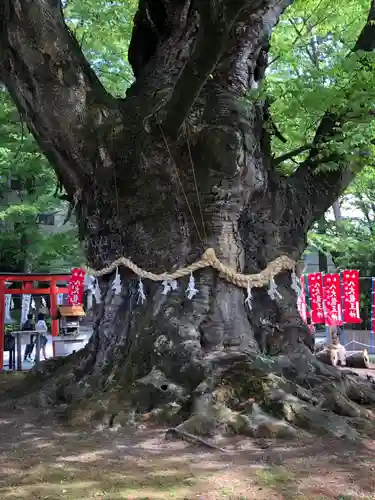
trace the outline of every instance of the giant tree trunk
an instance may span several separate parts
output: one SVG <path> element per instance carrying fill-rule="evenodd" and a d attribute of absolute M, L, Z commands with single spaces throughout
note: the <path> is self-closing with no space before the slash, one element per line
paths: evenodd
<path fill-rule="evenodd" d="M 146 12 L 145 2 L 139 3 L 129 55 L 136 79 L 125 100 L 115 100 L 105 92 L 87 64 L 54 3 L 37 0 L 30 6 L 1 0 L 7 21 L 1 40 L 5 62 L 0 73 L 19 108 L 28 117 L 31 130 L 53 164 L 76 208 L 80 235 L 91 267 L 101 269 L 123 254 L 142 268 L 159 274 L 196 261 L 211 246 L 223 263 L 243 273 L 257 273 L 283 253 L 297 261 L 305 246 L 307 231 L 315 219 L 323 214 L 346 185 L 349 178 L 334 174 L 314 174 L 308 161 L 290 179 L 281 178 L 274 169 L 270 146 L 269 111 L 265 102 L 246 98 L 248 90 L 258 86 L 265 73 L 270 32 L 289 1 L 250 2 L 230 0 L 224 13 L 202 7 L 192 8 L 189 1 L 176 0 L 169 10 L 159 2 L 158 12 Z M 109 402 L 105 413 L 112 424 L 122 414 L 127 401 L 140 413 L 151 412 L 168 403 L 175 403 L 188 430 L 211 432 L 218 422 L 229 423 L 232 428 L 253 433 L 265 423 L 261 412 L 270 412 L 293 423 L 338 434 L 356 435 L 345 420 L 329 412 L 330 419 L 321 420 L 319 405 L 338 414 L 360 418 L 368 414 L 349 400 L 359 400 L 359 392 L 351 379 L 344 379 L 337 370 L 321 365 L 311 354 L 311 336 L 298 314 L 290 273 L 284 272 L 275 277 L 281 297 L 272 301 L 265 288 L 253 290 L 252 310 L 245 305 L 245 290 L 224 281 L 213 269 L 205 269 L 194 273 L 198 294 L 190 301 L 186 296 L 187 279 L 179 280 L 179 289 L 163 296 L 161 284 L 143 280 L 147 301 L 139 303 L 137 276 L 121 267 L 122 293 L 116 296 L 112 290 L 113 274 L 101 277 L 102 299 L 89 345 L 59 368 L 52 363 L 53 379 L 44 386 L 53 402 L 67 403 L 73 398 L 90 397 Z M 365 385 L 360 396 L 374 404 L 375 397 Z M 334 381 L 337 391 L 321 396 L 325 385 L 330 387 Z M 254 401 L 245 418 L 241 413 L 249 400 Z M 33 45 L 26 46 L 25 35 L 33 39 Z"/>

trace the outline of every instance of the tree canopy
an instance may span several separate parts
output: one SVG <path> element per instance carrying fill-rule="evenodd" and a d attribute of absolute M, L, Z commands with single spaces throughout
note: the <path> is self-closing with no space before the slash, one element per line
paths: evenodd
<path fill-rule="evenodd" d="M 3 87 L 0 91 L 0 194 L 0 222 L 1 226 L 0 253 L 1 271 L 23 272 L 30 271 L 61 271 L 79 263 L 82 259 L 74 226 L 70 230 L 51 233 L 41 227 L 38 218 L 40 214 L 52 214 L 58 211 L 67 212 L 67 203 L 61 200 L 62 191 L 58 189 L 55 173 L 27 128 L 24 119 L 20 115 Z"/>
<path fill-rule="evenodd" d="M 296 0 L 287 10 L 272 35 L 269 60 L 266 70 L 267 79 L 257 90 L 249 91 L 248 99 L 268 97 L 274 123 L 281 134 L 273 135 L 273 150 L 276 164 L 283 173 L 289 174 L 307 157 L 312 145 L 319 121 L 327 111 L 340 114 L 340 129 L 325 144 L 325 153 L 319 159 L 322 169 L 336 169 L 342 165 L 343 155 L 351 158 L 365 149 L 367 153 L 374 134 L 374 127 L 371 111 L 375 95 L 372 66 L 374 58 L 372 52 L 362 48 L 359 52 L 353 53 L 358 35 L 366 23 L 369 12 L 369 1 L 348 0 L 339 10 L 328 0 Z M 131 36 L 133 18 L 139 3 L 135 0 L 120 2 L 91 1 L 69 1 L 64 11 L 66 22 L 77 38 L 83 51 L 105 88 L 116 96 L 122 97 L 133 81 L 132 70 L 126 58 Z M 340 156 L 332 159 L 332 152 Z"/>
<path fill-rule="evenodd" d="M 314 154 L 314 161 L 319 164 L 317 171 L 341 169 L 346 161 L 355 161 L 355 170 L 372 161 L 374 128 L 372 111 L 374 99 L 373 53 L 364 47 L 353 53 L 357 37 L 366 22 L 369 5 L 367 0 L 356 1 L 349 0 L 339 10 L 328 0 L 296 0 L 287 10 L 272 35 L 269 61 L 265 69 L 267 77 L 258 89 L 249 91 L 247 99 L 261 99 L 266 95 L 271 107 L 273 139 L 272 145 L 275 164 L 282 174 L 290 175 L 310 154 L 319 121 L 328 112 L 339 116 L 335 131 L 319 145 L 319 155 Z M 130 41 L 134 15 L 139 3 L 135 0 L 129 0 L 121 2 L 79 1 L 72 0 L 63 4 L 65 20 L 104 87 L 115 96 L 123 97 L 134 79 L 131 68 L 126 57 Z M 3 103 L 4 117 L 10 112 L 14 120 L 17 115 L 7 99 Z M 40 174 L 51 178 L 53 174 L 45 168 L 46 164 L 40 159 Z M 17 134 L 13 134 L 12 151 L 18 150 Z M 31 161 L 28 167 L 35 172 L 38 168 Z"/>
<path fill-rule="evenodd" d="M 340 115 L 340 125 L 330 138 L 320 145 L 317 171 L 341 169 L 346 160 L 355 161 L 355 171 L 372 163 L 374 128 L 372 111 L 374 99 L 373 53 L 369 51 L 353 53 L 357 38 L 368 17 L 368 1 L 348 1 L 339 10 L 328 0 L 301 1 L 296 0 L 286 12 L 272 35 L 269 60 L 266 70 L 267 78 L 258 89 L 249 91 L 247 100 L 266 98 L 270 102 L 273 156 L 275 165 L 282 175 L 290 175 L 310 154 L 319 121 L 327 111 Z M 45 244 L 48 253 L 57 257 L 61 241 L 75 243 L 72 233 L 46 238 L 37 228 L 36 215 L 46 210 L 55 210 L 61 202 L 54 194 L 56 176 L 3 88 L 1 94 L 1 127 L 3 140 L 0 150 L 1 172 L 2 179 L 8 178 L 10 172 L 28 185 L 27 197 L 17 204 L 4 208 L 0 214 L 2 220 L 16 224 L 16 231 L 4 231 L 1 245 L 3 261 L 13 261 L 17 267 L 21 236 L 29 242 L 29 254 L 37 256 Z M 69 1 L 64 7 L 65 20 L 77 39 L 85 55 L 106 89 L 116 96 L 123 97 L 134 79 L 131 68 L 126 56 L 130 42 L 134 15 L 139 3 L 135 0 L 119 2 L 88 1 Z M 343 239 L 341 235 L 336 242 L 329 230 L 326 239 L 321 239 L 319 245 L 326 250 L 345 247 L 352 257 L 344 262 L 355 264 L 370 273 L 370 267 L 363 264 L 372 253 L 361 251 L 356 258 L 358 248 L 368 249 L 370 235 L 358 234 L 359 229 L 351 226 L 352 239 Z M 354 185 L 359 187 L 373 177 L 370 166 Z M 353 206 L 364 205 L 357 197 L 345 197 Z M 46 254 L 42 251 L 39 262 L 46 262 Z M 367 226 L 370 212 L 366 209 L 364 215 Z M 357 237 L 363 243 L 355 243 Z M 362 253 L 366 253 L 366 259 L 362 259 Z"/>
<path fill-rule="evenodd" d="M 373 53 L 352 53 L 356 40 L 368 16 L 368 1 L 348 1 L 339 10 L 328 0 L 296 1 L 286 12 L 272 35 L 269 61 L 266 69 L 267 79 L 258 89 L 249 91 L 247 100 L 267 98 L 271 107 L 273 139 L 272 143 L 274 163 L 282 175 L 290 175 L 308 156 L 314 141 L 317 125 L 327 111 L 340 114 L 340 126 L 330 138 L 320 145 L 318 170 L 336 170 L 343 167 L 344 160 L 356 158 L 355 171 L 372 164 L 374 128 L 372 111 L 374 99 Z M 29 263 L 33 269 L 53 259 L 58 259 L 62 242 L 66 245 L 71 244 L 74 255 L 72 262 L 77 263 L 79 253 L 73 232 L 48 236 L 39 231 L 36 219 L 39 212 L 55 210 L 61 206 L 61 200 L 54 195 L 56 182 L 54 172 L 3 88 L 1 92 L 0 118 L 2 137 L 0 159 L 2 190 L 7 190 L 4 180 L 11 176 L 21 179 L 26 190 L 19 203 L 4 206 L 0 214 L 3 225 L 1 248 L 2 261 L 9 268 L 19 268 L 24 257 L 23 242 L 28 241 Z M 65 20 L 77 39 L 84 53 L 106 89 L 117 96 L 123 97 L 134 79 L 131 68 L 126 57 L 131 37 L 133 18 L 138 5 L 136 0 L 119 2 L 88 1 L 69 1 L 64 7 Z M 313 233 L 311 239 L 319 248 L 333 252 L 337 265 L 358 267 L 366 275 L 373 274 L 372 230 L 369 226 L 372 213 L 372 168 L 368 166 L 345 195 L 346 206 L 360 210 L 363 221 L 356 219 L 340 223 L 340 234 L 335 233 L 335 224 L 328 224 L 326 236 Z M 12 230 L 6 231 L 6 222 L 12 223 Z"/>
<path fill-rule="evenodd" d="M 351 158 L 357 155 L 361 158 L 362 148 L 364 153 L 373 153 L 369 145 L 373 138 L 374 129 L 371 111 L 373 107 L 374 96 L 373 75 L 372 67 L 374 59 L 373 53 L 362 48 L 359 52 L 353 52 L 358 35 L 366 22 L 369 6 L 369 1 L 356 2 L 348 1 L 338 10 L 331 1 L 297 1 L 288 9 L 274 33 L 271 42 L 271 59 L 268 71 L 266 87 L 271 96 L 273 116 L 280 130 L 287 140 L 284 144 L 281 140 L 274 140 L 275 153 L 282 155 L 295 151 L 296 157 L 288 158 L 280 165 L 289 172 L 296 168 L 296 163 L 304 159 L 310 150 L 320 119 L 328 112 L 339 116 L 334 134 L 320 146 L 319 161 L 323 169 L 334 169 L 342 165 L 343 155 Z"/>

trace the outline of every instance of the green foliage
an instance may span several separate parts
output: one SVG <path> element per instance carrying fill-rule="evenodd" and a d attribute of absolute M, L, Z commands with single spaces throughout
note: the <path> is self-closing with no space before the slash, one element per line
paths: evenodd
<path fill-rule="evenodd" d="M 37 239 L 31 242 L 29 250 L 29 255 L 35 268 L 42 272 L 69 272 L 71 268 L 82 264 L 83 260 L 83 255 L 82 250 L 77 241 L 77 233 L 75 229 L 50 235 L 39 232 Z"/>
<path fill-rule="evenodd" d="M 344 216 L 343 220 L 337 222 L 333 220 L 325 220 L 324 229 L 315 227 L 309 234 L 309 243 L 324 252 L 331 254 L 335 264 L 339 270 L 348 269 L 358 269 L 362 278 L 375 276 L 375 171 L 370 166 L 361 172 L 340 200 Z M 371 279 L 361 281 L 361 303 L 364 310 L 370 315 L 370 297 Z"/>
<path fill-rule="evenodd" d="M 41 229 L 37 222 L 37 216 L 41 213 L 54 213 L 62 208 L 61 200 L 54 196 L 56 185 L 55 173 L 26 127 L 22 122 L 15 107 L 4 88 L 0 88 L 0 271 L 22 271 L 26 267 L 30 271 L 64 271 L 82 263 L 83 257 L 75 230 L 50 235 Z M 123 97 L 133 78 L 131 69 L 126 57 L 132 29 L 132 21 L 138 4 L 138 0 L 125 0 L 120 3 L 114 1 L 104 2 L 100 0 L 73 0 L 68 2 L 65 11 L 66 21 L 79 42 L 88 60 L 97 73 L 104 86 L 115 95 Z M 8 187 L 10 176 L 23 182 L 21 191 L 17 194 Z"/>
<path fill-rule="evenodd" d="M 109 1 L 97 0 L 73 0 L 68 2 L 65 12 L 65 18 L 70 28 L 80 43 L 85 55 L 97 73 L 104 86 L 115 95 L 123 97 L 133 78 L 132 70 L 127 60 L 127 53 L 132 31 L 133 18 L 138 4 L 138 0 Z"/>
<path fill-rule="evenodd" d="M 54 195 L 56 180 L 54 172 L 33 138 L 20 119 L 16 109 L 4 89 L 0 89 L 0 237 L 0 271 L 21 272 L 25 270 L 34 271 L 48 271 L 53 263 L 57 261 L 60 267 L 65 263 L 65 267 L 70 267 L 81 262 L 81 258 L 76 234 L 73 230 L 62 234 L 48 235 L 38 224 L 38 213 L 53 213 L 64 208 L 60 199 Z M 10 183 L 11 179 L 17 181 L 19 189 L 12 189 Z"/>
<path fill-rule="evenodd" d="M 345 216 L 341 221 L 325 220 L 324 233 L 314 230 L 309 234 L 310 242 L 326 252 L 330 252 L 336 264 L 340 269 L 353 268 L 360 270 L 362 276 L 375 276 L 375 171 L 369 166 L 359 174 L 348 190 L 339 201 Z"/>
<path fill-rule="evenodd" d="M 330 170 L 339 168 L 343 159 L 363 160 L 364 153 L 367 161 L 373 152 L 373 147 L 368 145 L 374 136 L 375 128 L 371 113 L 375 99 L 374 54 L 364 53 L 351 53 L 356 40 L 366 21 L 370 3 L 366 0 L 349 0 L 340 4 L 340 8 L 329 0 L 297 0 L 286 12 L 273 35 L 271 49 L 271 62 L 268 72 L 266 88 L 272 103 L 271 110 L 274 121 L 287 141 L 284 145 L 280 140 L 274 139 L 273 144 L 274 154 L 278 156 L 312 142 L 319 122 L 326 112 L 334 113 L 340 117 L 340 129 L 320 150 L 321 169 Z M 296 164 L 305 158 L 307 153 L 305 152 L 281 164 L 282 172 L 289 173 L 296 168 Z M 341 161 L 334 161 L 336 156 Z"/>
<path fill-rule="evenodd" d="M 54 196 L 56 184 L 55 173 L 19 116 L 17 111 L 4 88 L 0 89 L 0 271 L 21 271 L 26 267 L 31 271 L 63 271 L 82 263 L 83 257 L 75 230 L 50 235 L 42 231 L 37 222 L 38 213 L 53 213 L 62 208 L 61 200 Z M 126 57 L 132 29 L 132 21 L 138 4 L 138 0 L 125 0 L 120 3 L 114 1 L 104 2 L 100 0 L 73 0 L 68 2 L 65 11 L 66 21 L 79 42 L 87 58 L 105 87 L 115 95 L 123 97 L 133 78 L 131 69 Z M 22 180 L 22 190 L 17 194 L 8 187 L 10 177 Z"/>

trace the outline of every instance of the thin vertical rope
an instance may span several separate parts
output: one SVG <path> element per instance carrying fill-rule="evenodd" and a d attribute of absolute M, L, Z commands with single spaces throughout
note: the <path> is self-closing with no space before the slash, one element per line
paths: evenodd
<path fill-rule="evenodd" d="M 190 161 L 192 169 L 193 176 L 195 188 L 197 196 L 198 204 L 201 217 L 202 227 L 205 239 L 206 244 L 208 240 L 208 239 L 206 230 L 205 225 L 202 207 L 199 191 L 195 172 L 194 164 L 192 156 L 190 142 L 189 137 L 187 132 L 186 123 L 184 126 L 184 132 L 186 139 Z"/>
<path fill-rule="evenodd" d="M 118 227 L 120 224 L 120 217 L 119 200 L 118 191 L 117 178 L 115 165 L 113 169 L 114 171 L 114 177 L 115 197 L 117 214 L 117 219 Z M 123 242 L 122 231 L 120 231 L 120 242 L 121 246 L 123 246 Z"/>
<path fill-rule="evenodd" d="M 183 195 L 185 199 L 186 203 L 194 224 L 196 230 L 199 238 L 203 247 L 204 247 L 204 241 L 200 233 L 199 228 L 196 221 L 191 207 L 187 196 L 182 183 L 177 167 L 177 165 L 173 157 L 169 146 L 166 138 L 161 124 L 159 120 L 158 122 L 165 145 L 173 165 L 177 178 L 179 184 Z"/>

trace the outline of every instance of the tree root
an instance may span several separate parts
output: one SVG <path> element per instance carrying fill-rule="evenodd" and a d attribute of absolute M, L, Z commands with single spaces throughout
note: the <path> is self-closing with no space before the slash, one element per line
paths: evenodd
<path fill-rule="evenodd" d="M 177 427 L 171 428 L 166 431 L 165 438 L 168 439 L 173 439 L 176 437 L 181 437 L 182 439 L 194 444 L 199 444 L 205 447 L 219 451 L 224 453 L 228 452 L 224 449 L 219 447 L 207 441 L 200 437 L 182 430 Z"/>
<path fill-rule="evenodd" d="M 42 363 L 31 376 L 35 384 L 27 387 L 29 392 L 18 399 L 18 403 L 53 409 L 66 421 L 78 425 L 97 425 L 111 427 L 122 427 L 148 421 L 171 426 L 166 437 L 178 436 L 204 446 L 217 449 L 215 445 L 205 440 L 204 436 L 213 437 L 218 434 L 241 434 L 257 438 L 283 438 L 292 439 L 306 432 L 357 440 L 362 435 L 375 436 L 375 385 L 370 381 L 322 363 L 312 356 L 281 356 L 269 358 L 252 353 L 224 352 L 210 354 L 203 360 L 204 368 L 202 381 L 195 387 L 175 383 L 173 377 L 166 375 L 161 368 L 154 367 L 150 373 L 127 387 L 107 374 L 105 381 L 92 377 L 78 379 L 73 366 L 82 362 L 82 356 L 65 358 L 64 362 L 52 362 L 44 368 Z"/>
<path fill-rule="evenodd" d="M 30 406 L 40 408 L 47 408 L 71 402 L 80 392 L 82 397 L 87 395 L 87 390 L 81 392 L 75 376 L 75 369 L 86 355 L 86 350 L 84 349 L 66 357 L 59 357 L 50 359 L 37 364 L 19 380 L 18 384 L 12 384 L 11 392 L 7 386 L 0 393 L 0 405 L 4 407 L 15 406 L 19 408 Z"/>

